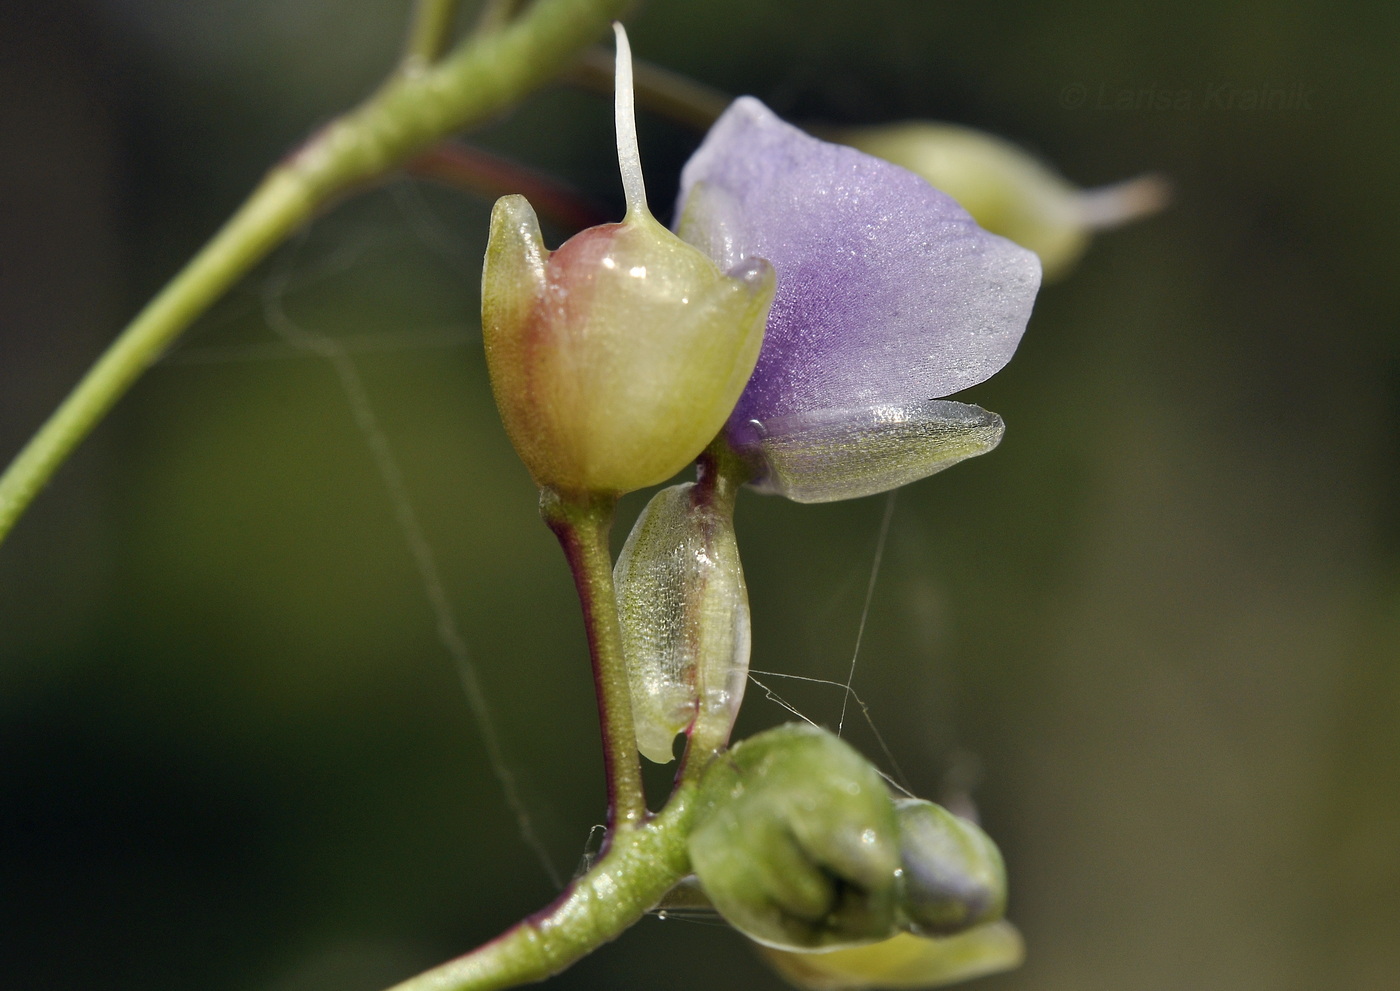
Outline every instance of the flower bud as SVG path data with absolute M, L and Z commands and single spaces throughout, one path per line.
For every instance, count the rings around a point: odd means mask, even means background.
M 1025 947 L 1018 931 L 1007 921 L 986 924 L 951 937 L 927 938 L 903 933 L 873 944 L 824 952 L 799 952 L 763 947 L 764 957 L 788 982 L 805 991 L 863 991 L 867 989 L 922 989 L 943 986 L 1011 969 L 1022 963 Z
M 638 750 L 649 759 L 662 764 L 672 760 L 674 736 L 688 727 L 710 747 L 720 747 L 727 739 L 744 692 L 750 652 L 750 619 L 747 595 L 732 519 L 732 501 L 721 503 L 701 497 L 706 490 L 691 482 L 661 490 L 653 497 L 635 523 L 614 569 Z
M 1039 254 L 1047 281 L 1064 274 L 1083 253 L 1093 231 L 1115 227 L 1162 209 L 1167 198 L 1166 184 L 1159 177 L 1147 176 L 1088 192 L 1077 188 L 1039 160 L 1010 142 L 973 129 L 947 124 L 915 121 L 847 130 L 834 136 L 841 142 L 909 169 L 952 197 L 984 227 Z
M 627 44 L 619 25 L 617 118 L 619 155 L 628 205 L 625 221 L 584 230 L 553 253 L 545 249 L 535 213 L 522 196 L 504 196 L 494 207 L 482 281 L 483 333 L 492 386 L 509 436 L 537 484 L 563 491 L 621 493 L 664 481 L 694 459 L 717 433 L 737 401 L 755 365 L 775 284 L 771 267 L 760 259 L 746 261 L 724 274 L 703 254 L 666 230 L 648 213 L 636 147 Z
M 923 799 L 902 799 L 895 802 L 899 828 L 903 886 L 900 901 L 900 915 L 905 928 L 920 935 L 951 935 L 1000 918 L 1006 909 L 1007 887 L 1004 863 L 995 843 L 975 824 Z
M 893 802 L 874 767 L 846 743 L 820 727 L 790 723 L 748 739 L 716 759 L 702 777 L 695 825 L 688 842 L 692 865 L 702 888 L 723 917 L 750 938 L 766 945 L 790 949 L 832 948 L 886 939 L 896 931 L 895 902 L 898 891 L 899 839 Z

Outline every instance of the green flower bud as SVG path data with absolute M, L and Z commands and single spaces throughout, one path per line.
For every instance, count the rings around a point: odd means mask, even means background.
M 899 827 L 903 888 L 899 911 L 904 926 L 914 933 L 931 936 L 953 934 L 1002 917 L 1006 908 L 1007 886 L 1004 863 L 995 843 L 974 823 L 954 815 L 932 802 L 916 799 L 902 799 L 895 802 Z
M 674 736 L 694 724 L 693 734 L 709 749 L 724 745 L 741 701 L 747 679 L 750 645 L 750 617 L 747 595 L 732 519 L 732 501 L 697 499 L 705 490 L 691 482 L 660 490 L 636 521 L 614 569 L 638 751 L 658 764 L 672 761 Z
M 973 129 L 947 124 L 913 121 L 896 124 L 852 129 L 837 134 L 835 139 L 910 170 L 955 199 L 981 226 L 1039 254 L 1047 282 L 1067 272 L 1086 249 L 1092 231 L 1114 227 L 1156 212 L 1166 204 L 1167 187 L 1160 177 L 1147 176 L 1087 192 L 1076 187 L 1039 160 L 1010 142 Z
M 1007 921 L 985 924 L 953 937 L 929 938 L 902 933 L 882 942 L 825 952 L 799 952 L 763 947 L 764 957 L 787 981 L 805 991 L 863 991 L 867 989 L 921 989 L 938 987 L 1015 968 L 1024 960 L 1024 945 L 1018 931 Z
M 755 366 L 775 285 L 770 265 L 752 259 L 723 274 L 706 256 L 661 226 L 647 210 L 632 116 L 630 56 L 620 25 L 618 29 L 617 127 L 620 164 L 628 205 L 625 221 L 584 230 L 554 252 L 546 251 L 535 213 L 523 196 L 504 196 L 494 207 L 482 281 L 483 333 L 492 386 L 509 436 L 537 484 L 563 491 L 621 493 L 665 481 L 696 457 L 726 421 Z
M 898 830 L 893 802 L 874 767 L 845 742 L 817 726 L 789 724 L 752 737 L 716 759 L 702 777 L 694 830 L 689 839 L 690 861 L 703 889 L 723 917 L 750 938 L 767 945 L 790 949 L 830 948 L 886 939 L 896 931 L 895 910 L 900 862 Z

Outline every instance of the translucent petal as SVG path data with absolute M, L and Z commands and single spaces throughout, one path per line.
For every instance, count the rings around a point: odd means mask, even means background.
M 854 498 L 881 492 L 915 481 L 996 447 L 1005 431 L 1000 417 L 976 406 L 938 399 L 912 405 L 879 405 L 849 409 L 826 409 L 731 426 L 730 442 L 753 463 L 760 474 L 753 483 L 760 491 L 783 495 L 799 502 L 812 503 Z
M 672 759 L 674 737 L 696 720 L 706 740 L 718 745 L 726 741 L 746 685 L 750 646 L 750 625 L 748 601 L 730 511 L 694 498 L 700 491 L 693 482 L 663 489 L 654 496 L 635 523 L 614 570 L 638 749 L 648 759 L 664 764 Z

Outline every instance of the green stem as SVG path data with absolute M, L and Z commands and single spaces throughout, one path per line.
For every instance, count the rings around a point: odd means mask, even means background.
M 425 68 L 438 60 L 450 46 L 452 34 L 461 0 L 417 0 L 404 53 L 405 66 L 415 64 Z
M 686 843 L 691 827 L 694 786 L 676 790 L 662 813 L 649 823 L 613 834 L 608 850 L 592 869 L 575 881 L 552 906 L 528 918 L 489 943 L 396 986 L 390 991 L 492 991 L 548 978 L 624 932 L 654 906 L 690 871 Z
M 523 4 L 522 0 L 483 0 L 474 29 L 478 32 L 488 32 L 497 30 L 510 22 L 517 14 Z
M 613 569 L 608 539 L 616 500 L 615 496 L 571 495 L 544 488 L 541 494 L 541 514 L 561 543 L 575 579 L 587 631 L 600 716 L 609 804 L 608 825 L 610 837 L 644 823 L 647 813 L 631 706 L 630 685 L 624 654 L 613 579 Z
M 0 477 L 0 542 L 70 452 L 180 332 L 290 233 L 334 197 L 380 176 L 457 129 L 477 123 L 547 81 L 584 46 L 602 34 L 612 19 L 629 7 L 632 0 L 538 0 L 511 24 L 487 35 L 472 36 L 431 68 L 408 62 L 362 105 L 331 123 L 269 174 L 235 215 L 131 323 Z

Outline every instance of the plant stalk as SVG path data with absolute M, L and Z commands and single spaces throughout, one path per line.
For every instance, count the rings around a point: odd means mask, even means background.
M 619 935 L 660 902 L 664 895 L 690 871 L 686 842 L 691 828 L 694 786 L 676 790 L 664 810 L 649 823 L 613 834 L 607 851 L 589 871 L 577 879 L 552 905 L 528 918 L 477 949 L 395 986 L 391 991 L 494 991 L 544 979 L 557 973 Z
M 615 496 L 577 496 L 543 488 L 541 495 L 541 514 L 560 541 L 575 580 L 587 630 L 600 717 L 609 805 L 608 818 L 609 842 L 622 830 L 638 827 L 646 821 L 647 811 L 631 705 L 631 690 L 624 654 L 608 539 L 616 501 Z
M 404 66 L 425 68 L 438 60 L 451 46 L 452 32 L 462 0 L 416 0 L 415 7 L 404 52 Z

